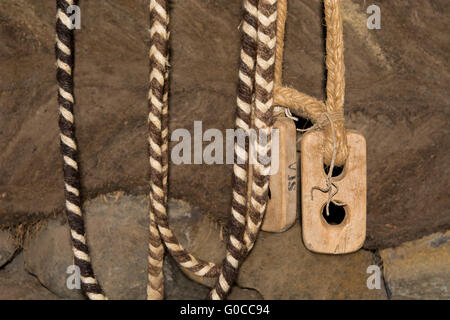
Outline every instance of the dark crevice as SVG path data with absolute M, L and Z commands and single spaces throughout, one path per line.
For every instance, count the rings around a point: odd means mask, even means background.
M 259 296 L 261 296 L 262 299 L 265 300 L 264 296 L 260 293 L 257 289 L 248 287 L 240 286 L 237 282 L 233 285 L 236 287 L 243 290 L 247 290 L 256 292 Z
M 381 273 L 381 279 L 383 283 L 383 287 L 386 294 L 388 300 L 392 300 L 392 294 L 389 288 L 389 286 L 384 276 L 384 264 L 383 259 L 382 259 L 378 249 L 370 249 L 362 248 L 363 251 L 366 251 L 372 253 L 373 257 L 374 264 L 375 264 L 380 267 Z
M 313 125 L 313 123 L 308 119 L 301 117 L 295 115 L 295 117 L 299 120 L 294 121 L 296 126 L 296 129 L 302 130 L 306 130 L 312 127 Z
M 44 288 L 57 297 L 61 299 L 68 299 L 64 297 L 62 297 L 53 291 L 41 282 L 37 275 L 34 274 L 30 272 L 24 268 L 25 272 L 36 279 L 43 288 Z
M 22 248 L 17 248 L 16 250 L 10 259 L 6 261 L 6 263 L 2 266 L 0 267 L 0 271 L 5 269 L 9 264 L 13 262 L 13 261 L 19 254 L 20 253 L 22 252 Z

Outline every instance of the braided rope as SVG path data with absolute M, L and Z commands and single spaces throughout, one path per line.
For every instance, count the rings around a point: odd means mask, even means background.
M 167 135 L 163 138 L 163 129 L 163 113 L 165 113 L 164 118 L 167 118 L 168 107 L 167 102 L 168 48 L 168 41 L 169 37 L 168 28 L 168 4 L 166 0 L 150 0 L 150 16 L 151 24 L 150 33 L 151 39 L 150 56 L 150 78 L 149 101 L 150 110 L 148 119 L 149 129 L 149 148 L 151 172 L 150 183 L 150 198 L 149 215 L 150 219 L 149 234 L 148 277 L 147 294 L 147 298 L 153 300 L 160 300 L 164 298 L 164 277 L 163 272 L 164 248 L 158 228 L 158 211 L 159 207 L 166 208 L 167 197 L 164 195 L 167 188 L 167 178 L 165 166 L 167 167 L 167 161 L 166 157 L 162 155 L 162 148 L 163 144 L 167 149 Z
M 246 229 L 248 176 L 249 156 L 249 142 L 245 140 L 244 145 L 239 139 L 235 144 L 235 162 L 233 168 L 233 196 L 231 208 L 231 214 L 229 222 L 229 235 L 227 243 L 227 252 L 222 264 L 221 272 L 213 289 L 209 294 L 209 298 L 214 300 L 225 299 L 237 277 L 240 263 L 245 258 L 246 252 L 243 240 Z M 259 1 L 244 1 L 244 12 L 242 28 L 242 44 L 239 67 L 239 81 L 237 101 L 237 108 L 235 124 L 235 129 L 244 132 L 249 132 L 251 125 L 252 103 L 254 92 L 254 81 L 256 68 L 257 48 L 258 12 Z
M 244 237 L 247 251 L 251 250 L 256 240 L 264 215 L 268 199 L 268 191 L 270 166 L 270 162 L 263 163 L 260 160 L 271 155 L 271 132 L 273 121 L 273 111 L 274 103 L 273 99 L 274 87 L 274 79 L 276 36 L 277 8 L 277 0 L 261 0 L 258 15 L 258 47 L 255 88 L 256 95 L 255 104 L 255 119 L 254 124 L 258 134 L 258 138 L 256 147 L 257 161 L 253 168 L 250 205 L 249 213 L 247 217 L 247 228 Z
M 57 65 L 58 99 L 60 115 L 59 119 L 60 137 L 61 141 L 60 148 L 64 163 L 63 169 L 65 188 L 65 201 L 66 213 L 70 229 L 74 262 L 80 268 L 82 289 L 89 299 L 98 300 L 104 300 L 106 298 L 100 285 L 97 281 L 92 268 L 86 237 L 80 198 L 80 188 L 79 167 L 77 158 L 78 152 L 75 137 L 74 114 L 73 70 L 74 60 L 73 54 L 74 50 L 73 37 L 73 31 L 71 28 L 71 22 L 67 14 L 68 7 L 75 4 L 73 0 L 57 0 L 56 43 L 55 49 Z
M 148 120 L 149 130 L 149 160 L 151 168 L 150 182 L 148 280 L 147 293 L 148 299 L 164 299 L 164 277 L 163 273 L 164 243 L 171 254 L 180 265 L 200 276 L 219 277 L 216 285 L 209 295 L 210 299 L 225 299 L 236 278 L 240 262 L 244 259 L 253 245 L 261 224 L 267 202 L 268 181 L 270 165 L 259 162 L 255 165 L 255 179 L 251 186 L 251 202 L 247 205 L 247 193 L 249 146 L 248 141 L 235 143 L 235 162 L 233 173 L 233 197 L 230 224 L 230 234 L 227 245 L 227 253 L 222 266 L 196 258 L 183 248 L 169 227 L 167 213 L 168 141 L 168 62 L 169 20 L 167 0 L 150 0 L 151 29 L 150 67 L 149 114 Z M 242 45 L 239 68 L 239 80 L 235 128 L 247 132 L 251 125 L 250 118 L 254 106 L 255 125 L 258 130 L 258 143 L 256 147 L 258 159 L 270 154 L 270 139 L 273 105 L 273 73 L 275 54 L 275 40 L 276 0 L 244 0 L 244 12 L 242 30 Z M 89 299 L 107 299 L 95 277 L 90 260 L 81 208 L 78 166 L 74 127 L 73 104 L 73 33 L 67 11 L 67 7 L 75 3 L 71 0 L 57 0 L 58 11 L 56 44 L 58 91 L 60 110 L 61 150 L 63 155 L 66 204 L 66 211 L 71 232 L 75 262 L 80 268 L 82 277 L 82 288 Z M 253 106 L 254 95 L 256 99 Z
M 159 25 L 164 17 L 168 17 L 167 4 L 152 0 L 151 11 L 152 20 L 160 22 L 152 24 L 151 34 L 154 38 L 151 57 L 151 89 L 149 97 L 151 111 L 149 116 L 151 180 L 151 212 L 155 214 L 155 221 L 161 238 L 171 254 L 180 265 L 199 276 L 212 277 L 219 275 L 215 288 L 210 292 L 210 299 L 224 299 L 235 280 L 240 262 L 252 247 L 261 223 L 267 201 L 268 175 L 270 164 L 258 166 L 258 179 L 252 186 L 252 199 L 253 203 L 246 220 L 247 205 L 246 201 L 248 170 L 248 142 L 242 145 L 235 142 L 235 163 L 233 173 L 233 196 L 229 239 L 227 245 L 227 254 L 221 268 L 213 263 L 197 259 L 183 248 L 169 227 L 167 216 L 167 189 L 164 185 L 163 159 L 168 152 L 167 148 L 163 148 L 161 132 L 168 132 L 167 124 L 162 123 L 164 105 L 161 99 L 161 94 L 168 85 L 163 75 L 167 76 L 167 60 L 163 60 L 165 48 L 158 44 L 159 40 L 166 39 L 167 25 L 163 27 Z M 262 5 L 262 14 L 258 10 L 258 0 L 244 0 L 243 30 L 237 105 L 236 128 L 247 132 L 250 126 L 254 80 L 257 30 L 259 28 L 268 28 L 260 36 L 260 63 L 261 93 L 257 98 L 258 107 L 257 128 L 261 130 L 261 136 L 265 136 L 267 141 L 258 145 L 257 149 L 260 156 L 270 154 L 270 130 L 272 109 L 265 104 L 273 105 L 273 98 L 267 99 L 268 94 L 273 97 L 273 74 L 275 39 L 276 0 L 270 0 Z M 163 271 L 156 265 L 161 263 L 161 259 L 150 256 L 149 280 L 161 280 Z M 157 237 L 156 229 L 151 228 L 154 244 Z M 246 247 L 243 244 L 244 230 L 247 235 Z M 265 57 L 266 52 L 273 53 L 270 57 Z M 151 273 L 159 269 L 158 275 Z M 155 287 L 149 284 L 149 288 Z
M 181 266 L 192 271 L 196 274 L 201 276 L 216 277 L 219 269 L 212 263 L 199 260 L 185 250 L 173 233 L 169 226 L 167 215 L 167 182 L 168 160 L 168 80 L 168 42 L 169 38 L 168 27 L 169 20 L 166 0 L 151 0 L 150 8 L 151 26 L 151 43 L 150 55 L 151 67 L 149 101 L 150 108 L 149 119 L 149 143 L 151 174 L 150 209 L 151 224 L 150 231 L 149 260 L 149 272 L 148 299 L 162 298 L 162 288 L 163 282 L 162 265 L 164 253 L 161 241 L 162 240 L 171 254 Z M 154 291 L 160 291 L 159 297 Z
M 324 0 L 325 13 L 325 17 L 327 29 L 326 48 L 326 65 L 328 70 L 326 88 L 327 93 L 326 110 L 329 113 L 343 113 L 345 93 L 345 75 L 344 52 L 342 12 L 341 8 L 342 6 L 342 0 Z M 339 121 L 334 123 L 334 127 L 336 143 L 334 141 L 331 126 L 326 126 L 324 130 L 325 139 L 324 148 L 324 162 L 331 165 L 334 149 L 338 150 L 335 160 L 335 164 L 339 166 L 343 166 L 348 156 L 347 135 L 345 129 L 344 121 Z
M 284 42 L 286 26 L 287 14 L 287 0 L 278 0 L 276 37 L 277 37 L 276 54 L 275 65 L 274 78 L 275 88 L 282 86 L 283 65 L 284 47 Z
M 225 299 L 238 275 L 239 264 L 252 248 L 256 240 L 264 215 L 268 199 L 268 192 L 270 165 L 268 160 L 265 164 L 263 160 L 271 153 L 271 143 L 270 139 L 273 119 L 273 101 L 275 54 L 276 38 L 277 0 L 260 0 L 258 8 L 257 51 L 255 82 L 255 114 L 254 123 L 257 130 L 257 141 L 256 145 L 257 161 L 254 167 L 251 189 L 250 208 L 246 220 L 246 226 L 244 237 L 245 247 L 236 236 L 242 236 L 242 229 L 237 233 L 236 226 L 229 238 L 227 249 L 228 249 L 219 278 L 209 297 L 214 300 Z M 246 191 L 242 196 L 246 196 Z
M 237 104 L 236 128 L 246 131 L 250 128 L 250 116 L 253 91 L 253 82 L 256 56 L 257 0 L 244 0 L 244 8 L 242 46 L 241 55 Z M 166 206 L 161 200 L 163 196 L 167 197 L 166 191 L 158 187 L 161 181 L 155 182 L 152 177 L 152 192 L 151 196 L 152 208 L 156 214 L 157 226 L 162 239 L 171 254 L 180 265 L 199 276 L 210 277 L 218 277 L 222 266 L 198 259 L 188 252 L 179 242 L 171 230 L 167 218 Z M 234 252 L 229 255 L 229 260 L 236 264 L 233 259 L 240 259 L 240 248 L 238 239 L 242 239 L 242 234 L 245 227 L 246 197 L 246 190 L 248 155 L 248 142 L 243 145 L 235 144 L 236 163 L 234 167 L 232 213 L 230 222 L 232 239 L 228 249 Z M 157 131 L 168 132 L 167 124 L 162 124 L 158 116 L 152 115 L 148 118 L 151 124 L 150 131 L 150 152 L 154 155 L 151 159 L 153 177 L 158 177 L 158 170 L 161 166 L 158 159 L 165 157 L 160 153 L 168 153 L 167 148 L 161 147 L 156 136 Z M 158 104 L 151 90 L 150 95 L 151 110 L 162 106 Z M 158 6 L 159 11 L 164 6 Z M 152 9 L 156 11 L 156 4 Z M 159 90 L 162 87 L 160 83 Z M 151 233 L 156 236 L 155 232 Z

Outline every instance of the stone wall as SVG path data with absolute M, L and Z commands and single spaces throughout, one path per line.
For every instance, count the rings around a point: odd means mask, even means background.
M 450 95 L 448 88 L 450 80 L 449 3 L 445 0 L 395 2 L 375 1 L 382 9 L 382 30 L 366 29 L 366 10 L 361 1 L 344 1 L 344 26 L 346 51 L 347 87 L 345 113 L 348 127 L 362 132 L 368 140 L 368 233 L 365 249 L 387 248 L 435 232 L 449 229 L 448 185 L 450 170 L 447 164 L 450 147 L 449 131 Z M 81 1 L 82 29 L 76 32 L 76 120 L 82 173 L 83 195 L 86 200 L 118 189 L 130 194 L 145 194 L 148 187 L 147 133 L 146 129 L 148 65 L 148 0 L 116 0 L 112 1 Z M 0 225 L 16 225 L 60 214 L 63 207 L 63 185 L 58 140 L 54 50 L 55 7 L 52 1 L 17 0 L 0 3 L 0 168 Z M 194 120 L 203 120 L 203 128 L 233 128 L 239 44 L 240 1 L 218 0 L 175 0 L 170 2 L 172 15 L 170 119 L 171 130 L 182 127 L 192 130 Z M 285 65 L 285 84 L 320 98 L 324 98 L 324 48 L 321 1 L 290 0 L 287 31 Z M 170 170 L 170 198 L 182 199 L 197 207 L 203 213 L 225 222 L 229 213 L 231 174 L 231 166 L 171 165 Z

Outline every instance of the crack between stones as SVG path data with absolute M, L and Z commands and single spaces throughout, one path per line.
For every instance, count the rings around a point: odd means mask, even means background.
M 22 248 L 21 247 L 17 247 L 15 251 L 10 259 L 6 261 L 4 265 L 0 267 L 0 271 L 4 270 L 9 264 L 13 262 L 13 261 L 19 254 L 22 250 Z
M 381 271 L 381 279 L 383 282 L 384 291 L 386 294 L 388 300 L 392 300 L 392 294 L 389 288 L 388 282 L 386 280 L 384 274 L 384 262 L 380 254 L 379 253 L 379 249 L 368 249 L 362 248 L 362 250 L 369 252 L 373 255 L 373 259 L 375 263 L 375 264 L 379 266 Z
M 264 297 L 257 289 L 249 287 L 241 286 L 236 282 L 235 282 L 234 286 L 235 286 L 240 289 L 245 290 L 250 290 L 255 292 L 260 296 L 261 296 L 264 301 L 265 299 Z

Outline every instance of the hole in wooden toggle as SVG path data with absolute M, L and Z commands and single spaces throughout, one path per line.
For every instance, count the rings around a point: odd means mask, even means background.
M 326 206 L 326 202 L 322 210 L 322 215 L 326 222 L 330 225 L 338 225 L 342 223 L 344 221 L 346 214 L 345 206 L 339 206 L 331 202 L 329 206 L 329 215 L 327 215 Z
M 313 125 L 313 123 L 309 120 L 305 118 L 296 116 L 298 120 L 296 122 L 294 119 L 295 126 L 296 124 L 296 129 L 305 130 L 311 128 Z
M 271 197 L 271 190 L 269 186 L 268 191 L 268 198 L 270 201 Z
M 340 176 L 343 172 L 345 167 L 343 166 L 334 166 L 332 174 L 332 177 L 336 177 Z M 325 164 L 323 165 L 325 173 L 327 175 L 328 175 L 330 167 L 330 166 L 327 165 Z

